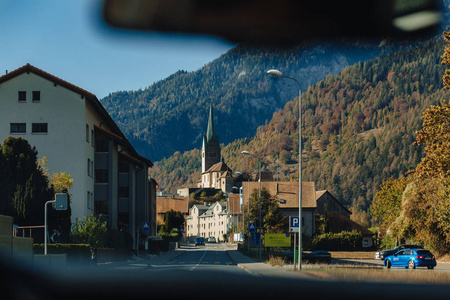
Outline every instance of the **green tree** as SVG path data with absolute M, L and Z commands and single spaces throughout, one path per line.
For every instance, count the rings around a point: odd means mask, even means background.
M 262 188 L 261 193 L 261 205 L 262 227 L 264 232 L 275 233 L 280 233 L 287 232 L 289 226 L 288 222 L 288 218 L 284 217 L 281 213 L 279 209 L 279 201 L 276 196 L 272 196 L 266 188 Z M 255 223 L 259 226 L 259 189 L 254 189 L 250 197 L 250 223 Z
M 184 227 L 184 223 L 185 221 L 184 217 L 182 213 L 178 211 L 174 211 L 172 208 L 171 210 L 166 212 L 165 217 L 165 224 L 164 228 L 167 233 L 169 233 L 175 228 L 179 230 L 182 227 Z
M 29 144 L 27 140 L 20 138 L 8 137 L 3 143 L 0 148 L 0 214 L 8 215 L 14 217 L 14 223 L 22 225 L 40 225 L 44 224 L 44 205 L 46 201 L 53 199 L 53 190 L 49 187 L 47 178 L 37 163 L 37 150 Z
M 390 234 L 398 239 L 404 238 L 412 240 L 434 250 L 436 252 L 442 254 L 449 252 L 450 244 L 450 203 L 449 199 L 450 193 L 450 179 L 428 178 L 412 181 L 406 188 L 403 194 L 400 214 L 397 218 L 389 227 Z
M 96 216 L 92 215 L 88 217 L 84 216 L 82 220 L 78 220 L 73 226 L 72 231 L 72 239 L 74 243 L 89 244 L 93 248 L 99 248 L 106 247 L 108 243 L 108 236 L 107 221 L 101 216 Z
M 400 214 L 401 210 L 402 198 L 403 193 L 406 187 L 413 179 L 406 177 L 395 179 L 391 177 L 391 178 L 383 183 L 380 188 L 376 193 L 375 198 L 370 208 L 374 222 L 384 229 L 388 228 L 390 224 L 392 224 Z
M 52 188 L 55 193 L 64 193 L 68 194 L 68 205 L 66 210 L 62 211 L 56 211 L 53 206 L 49 207 L 48 212 L 48 219 L 47 217 L 49 235 L 52 241 L 62 243 L 70 241 L 71 225 L 72 227 L 71 218 L 71 194 L 68 192 L 73 185 L 73 180 L 70 174 L 65 172 L 53 173 L 51 175 L 46 165 L 47 163 L 47 157 L 43 156 L 38 162 L 39 167 L 47 177 L 49 181 L 49 188 Z

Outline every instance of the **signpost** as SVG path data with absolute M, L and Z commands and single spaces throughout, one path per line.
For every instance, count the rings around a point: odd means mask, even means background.
M 296 217 L 290 216 L 289 219 L 289 224 L 290 224 L 289 228 L 289 232 L 299 232 L 299 217 L 295 216 Z
M 149 232 L 149 222 L 143 222 L 142 229 L 143 227 L 142 231 L 145 232 Z
M 254 233 L 253 236 L 253 245 L 260 245 L 261 242 L 260 233 Z
M 47 201 L 44 206 L 44 220 L 45 224 L 44 229 L 44 255 L 47 255 L 47 204 L 54 203 L 55 205 L 55 209 L 58 210 L 67 210 L 68 196 L 66 193 L 59 193 L 55 194 L 55 200 Z
M 289 232 L 298 233 L 299 231 L 299 226 L 300 222 L 299 221 L 299 217 L 295 216 L 290 216 L 289 219 Z M 295 257 L 296 249 L 296 236 L 294 233 L 294 269 L 295 271 L 296 261 L 296 255 Z M 301 254 L 300 254 L 298 259 L 301 260 Z M 302 252 L 298 252 L 300 253 Z
M 256 223 L 249 223 L 249 233 L 255 233 L 256 231 Z

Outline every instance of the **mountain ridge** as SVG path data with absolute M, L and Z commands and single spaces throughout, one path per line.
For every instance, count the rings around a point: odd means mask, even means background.
M 213 103 L 217 125 L 217 130 L 222 142 L 229 143 L 238 138 L 251 137 L 259 126 L 270 120 L 274 111 L 281 109 L 287 101 L 293 99 L 298 93 L 297 87 L 287 82 L 281 84 L 275 82 L 265 73 L 268 69 L 277 68 L 299 79 L 303 90 L 327 76 L 338 73 L 344 68 L 358 61 L 369 59 L 393 50 L 393 46 L 385 45 L 381 47 L 376 43 L 353 43 L 349 49 L 348 42 L 333 43 L 320 43 L 296 46 L 289 48 L 269 48 L 255 49 L 250 47 L 238 46 L 202 68 L 194 72 L 179 71 L 143 90 L 113 93 L 100 100 L 107 110 L 139 153 L 155 162 L 178 151 L 188 151 L 201 146 L 201 138 L 206 127 L 209 103 Z

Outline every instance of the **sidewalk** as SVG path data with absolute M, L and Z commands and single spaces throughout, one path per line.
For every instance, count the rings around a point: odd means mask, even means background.
M 287 265 L 283 267 L 275 267 L 267 263 L 257 262 L 251 258 L 245 255 L 238 251 L 235 246 L 233 250 L 226 250 L 228 255 L 238 267 L 255 276 L 278 276 L 287 277 L 285 276 L 293 277 L 291 276 L 300 277 L 306 279 L 313 279 L 310 276 L 300 272 L 293 272 L 293 265 Z

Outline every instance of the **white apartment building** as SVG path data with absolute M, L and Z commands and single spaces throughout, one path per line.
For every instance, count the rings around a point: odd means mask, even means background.
M 138 154 L 106 111 L 95 95 L 29 64 L 0 77 L 0 142 L 11 136 L 24 138 L 37 149 L 39 158 L 47 156 L 49 173 L 68 172 L 74 180 L 72 188 L 69 192 L 71 197 L 72 223 L 85 216 L 102 214 L 107 217 L 109 224 L 114 228 L 126 229 L 136 241 L 136 232 L 144 222 L 150 222 L 150 234 L 156 234 L 156 193 L 155 182 L 148 178 L 148 168 L 152 166 L 152 162 Z
M 189 215 L 186 219 L 187 229 L 186 233 L 188 238 L 191 237 L 202 236 L 206 238 L 214 237 L 218 240 L 223 241 L 223 235 L 227 233 L 227 217 L 226 202 L 218 201 L 210 206 L 204 205 L 193 205 L 189 211 Z

